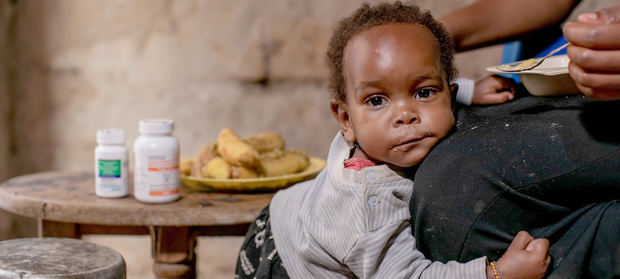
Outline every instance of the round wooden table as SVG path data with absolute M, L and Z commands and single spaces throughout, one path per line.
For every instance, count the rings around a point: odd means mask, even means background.
M 75 171 L 71 172 L 49 172 L 26 175 L 10 179 L 0 185 L 0 208 L 19 215 L 38 219 L 38 236 L 43 237 L 66 237 L 79 238 L 85 234 L 149 234 L 152 239 L 153 270 L 158 277 L 169 278 L 195 278 L 195 260 L 194 250 L 197 236 L 244 235 L 249 225 L 272 198 L 273 193 L 244 194 L 210 193 L 198 192 L 186 187 L 182 187 L 180 200 L 165 204 L 148 204 L 139 202 L 131 196 L 118 199 L 109 199 L 97 197 L 94 192 L 94 175 L 92 171 Z

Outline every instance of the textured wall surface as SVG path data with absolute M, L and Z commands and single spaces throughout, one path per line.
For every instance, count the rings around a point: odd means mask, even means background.
M 0 181 L 2 181 L 10 176 L 9 165 L 10 160 L 9 139 L 9 97 L 7 87 L 7 73 L 6 66 L 0 67 Z M 8 51 L 7 28 L 10 15 L 8 10 L 10 8 L 4 4 L 0 4 L 0 65 L 7 65 L 8 55 Z M 0 239 L 4 239 L 8 237 L 10 231 L 12 226 L 12 220 L 8 214 L 0 209 Z
M 10 156 L 10 125 L 11 121 L 9 116 L 10 114 L 10 107 L 9 86 L 8 79 L 11 63 L 9 58 L 11 54 L 12 47 L 9 38 L 10 34 L 8 34 L 11 17 L 11 10 L 9 6 L 4 4 L 0 4 L 0 88 L 0 182 L 10 176 L 9 166 L 10 162 L 9 158 Z
M 16 63 L 17 50 L 15 46 L 15 42 L 16 30 L 15 26 L 17 18 L 15 9 L 5 1 L 0 4 L 0 181 L 20 173 L 15 162 L 16 158 L 14 152 L 16 145 L 16 139 L 13 132 L 15 127 L 14 114 L 15 107 L 13 101 L 14 97 L 17 93 L 15 89 L 16 83 Z M 36 233 L 35 220 L 28 218 L 19 216 L 0 210 L 0 240 L 19 237 L 32 236 Z
M 174 119 L 176 123 L 175 135 L 181 143 L 182 155 L 191 157 L 205 143 L 214 140 L 222 127 L 231 127 L 244 137 L 262 131 L 273 131 L 282 133 L 290 148 L 304 148 L 313 156 L 324 156 L 337 127 L 328 110 L 328 94 L 324 80 L 326 76 L 324 54 L 329 37 L 336 22 L 357 7 L 361 1 L 322 1 L 277 0 L 255 1 L 138 1 L 78 1 L 72 0 L 24 1 L 16 3 L 17 20 L 16 25 L 17 72 L 15 78 L 15 138 L 19 139 L 13 161 L 20 173 L 47 170 L 58 170 L 91 167 L 96 130 L 103 128 L 123 128 L 127 135 L 127 147 L 138 135 L 138 121 L 145 118 L 162 117 Z M 441 14 L 466 2 L 454 1 L 421 1 L 420 5 Z M 470 59 L 466 68 L 478 70 L 486 64 L 479 59 Z M 461 70 L 464 75 L 479 75 L 475 71 Z M 499 56 L 497 50 L 487 61 Z

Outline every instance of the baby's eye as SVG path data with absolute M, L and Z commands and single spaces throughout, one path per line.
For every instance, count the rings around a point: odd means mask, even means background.
M 417 99 L 424 99 L 428 98 L 432 96 L 437 92 L 435 89 L 431 88 L 424 88 L 417 91 L 415 97 Z
M 384 98 L 380 96 L 374 96 L 369 98 L 368 98 L 366 102 L 368 104 L 371 106 L 375 107 L 385 105 L 387 102 L 388 101 Z

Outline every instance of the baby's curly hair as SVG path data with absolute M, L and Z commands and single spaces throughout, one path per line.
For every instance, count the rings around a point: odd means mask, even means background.
M 454 46 L 451 38 L 440 23 L 433 18 L 429 11 L 422 12 L 419 7 L 412 4 L 404 4 L 399 1 L 392 3 L 382 3 L 372 7 L 368 4 L 364 4 L 350 16 L 345 18 L 340 21 L 329 42 L 327 53 L 327 61 L 329 69 L 329 87 L 333 94 L 342 101 L 346 101 L 346 96 L 343 71 L 343 62 L 344 50 L 349 40 L 355 35 L 373 27 L 389 23 L 404 23 L 419 24 L 427 28 L 432 33 L 439 43 L 441 56 L 440 57 L 441 63 L 447 75 L 448 82 L 452 81 L 457 73 L 454 63 Z

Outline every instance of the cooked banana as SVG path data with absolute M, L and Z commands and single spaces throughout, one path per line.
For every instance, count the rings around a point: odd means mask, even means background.
M 233 165 L 242 166 L 252 169 L 256 168 L 259 163 L 258 156 L 259 156 L 257 151 L 249 145 L 241 140 L 230 128 L 224 128 L 220 132 L 217 143 L 217 150 L 224 160 Z
M 189 173 L 193 176 L 208 178 L 226 179 L 231 178 L 249 178 L 278 176 L 300 172 L 308 167 L 310 160 L 304 150 L 286 150 L 284 140 L 280 134 L 271 132 L 260 133 L 243 140 L 228 127 L 220 131 L 217 142 L 205 145 L 193 160 L 181 162 L 181 173 Z
M 255 170 L 246 168 L 241 166 L 231 166 L 231 178 L 254 178 L 259 177 L 259 175 Z
M 209 161 L 209 163 L 204 167 L 201 172 L 203 177 L 221 179 L 226 179 L 231 177 L 231 166 L 224 159 L 220 157 L 216 157 Z
M 210 143 L 203 146 L 203 147 L 199 152 L 197 155 L 196 160 L 201 164 L 205 165 L 212 159 L 218 156 L 217 149 L 217 145 L 214 143 Z
M 191 176 L 204 177 L 202 174 L 202 169 L 208 164 L 210 160 L 218 156 L 217 151 L 216 143 L 209 143 L 204 146 L 199 152 L 195 158 L 194 158 L 191 170 Z
M 192 158 L 181 158 L 180 161 L 179 166 L 179 170 L 180 174 L 185 175 L 191 175 L 194 159 Z
M 204 167 L 204 165 L 198 164 L 197 161 L 194 161 L 193 165 L 192 163 L 192 167 L 191 171 L 190 176 L 197 177 L 204 177 L 202 174 L 202 170 Z
M 277 149 L 284 149 L 285 147 L 284 141 L 281 135 L 277 133 L 269 132 L 263 132 L 250 137 L 243 141 L 247 143 L 260 153 L 265 153 Z
M 309 165 L 309 159 L 304 150 L 275 150 L 274 152 L 266 153 L 260 156 L 261 168 L 265 176 L 278 176 L 295 173 L 302 171 Z

